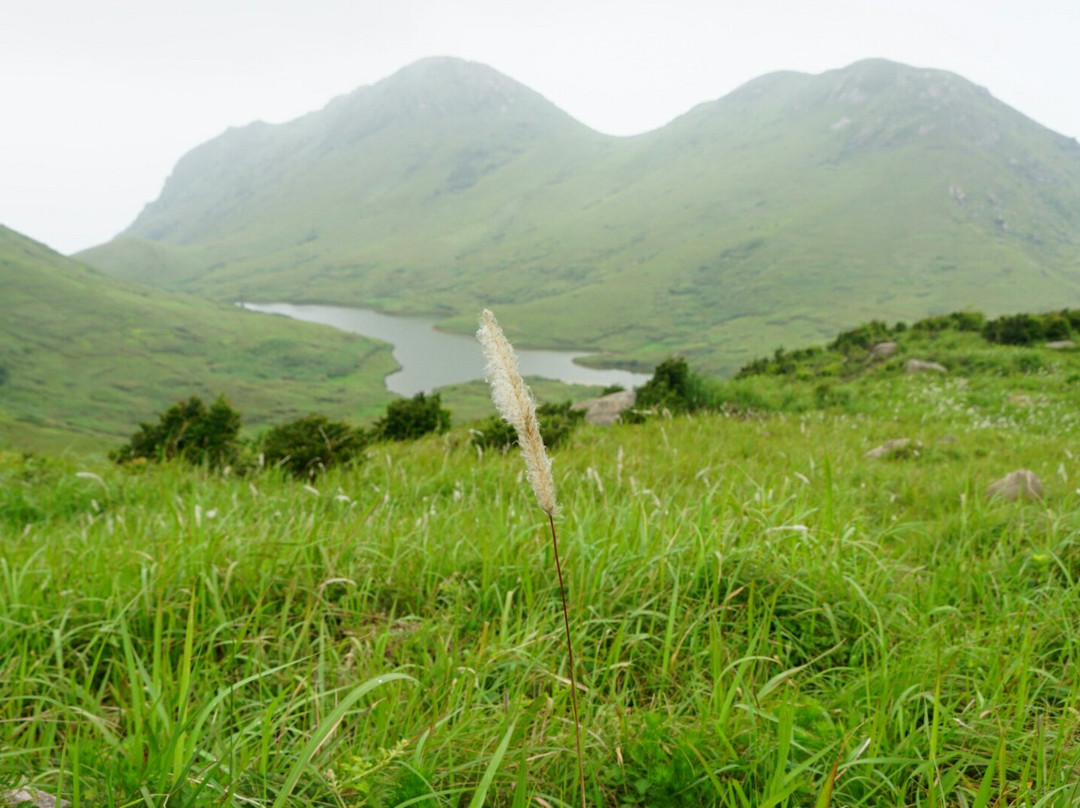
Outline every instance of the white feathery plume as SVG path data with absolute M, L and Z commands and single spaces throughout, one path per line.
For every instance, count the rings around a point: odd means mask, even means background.
M 520 375 L 517 357 L 490 310 L 482 311 L 477 337 L 481 344 L 487 361 L 486 376 L 491 388 L 493 402 L 500 414 L 516 431 L 525 462 L 529 482 L 542 509 L 550 516 L 554 516 L 557 508 L 551 465 L 543 443 L 536 414 L 536 406 L 530 390 Z

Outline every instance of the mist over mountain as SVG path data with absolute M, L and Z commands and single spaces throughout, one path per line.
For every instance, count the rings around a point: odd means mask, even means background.
M 957 75 L 872 59 L 818 75 L 783 72 L 764 76 L 647 134 L 620 139 L 591 131 L 524 86 L 485 66 L 450 58 L 426 59 L 290 123 L 234 128 L 183 156 L 159 197 L 116 240 L 81 254 L 80 259 L 122 277 L 219 298 L 343 303 L 442 315 L 447 328 L 471 329 L 480 306 L 495 306 L 512 335 L 531 345 L 597 348 L 605 360 L 647 366 L 677 351 L 710 371 L 727 371 L 774 347 L 820 341 L 844 327 L 873 318 L 908 319 L 970 306 L 993 313 L 1080 305 L 1080 145 L 1037 124 Z

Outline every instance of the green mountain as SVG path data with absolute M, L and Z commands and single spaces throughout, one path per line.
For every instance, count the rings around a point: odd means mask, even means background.
M 770 73 L 645 135 L 621 139 L 592 132 L 525 87 L 482 65 L 444 58 L 422 61 L 293 122 L 234 129 L 184 155 L 157 200 L 116 240 L 79 255 L 82 260 L 121 277 L 215 297 L 362 304 L 390 311 L 438 313 L 448 329 L 472 330 L 478 308 L 493 306 L 519 345 L 596 348 L 601 361 L 649 366 L 676 350 L 708 372 L 729 372 L 777 346 L 813 343 L 869 318 L 910 319 L 973 306 L 989 314 L 1080 304 L 1080 145 L 1040 126 L 959 76 L 872 59 L 818 75 Z
M 381 378 L 396 367 L 387 345 L 313 325 L 246 312 L 229 304 L 210 302 L 184 294 L 147 288 L 105 276 L 0 225 L 0 448 L 86 448 L 112 445 L 172 403 L 195 393 L 209 400 L 224 392 L 250 425 L 283 421 L 314 411 L 353 416 L 377 412 L 389 399 Z

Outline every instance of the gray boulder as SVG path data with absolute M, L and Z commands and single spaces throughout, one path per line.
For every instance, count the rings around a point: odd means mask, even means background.
M 15 789 L 0 791 L 0 806 L 22 806 L 22 808 L 69 808 L 72 804 L 68 800 L 60 799 L 31 787 L 24 787 Z
M 882 458 L 893 454 L 905 449 L 911 444 L 911 440 L 907 438 L 900 438 L 891 440 L 866 452 L 863 457 L 867 459 L 873 459 Z
M 992 483 L 987 488 L 984 495 L 988 498 L 1000 498 L 1008 501 L 1027 500 L 1041 500 L 1043 496 L 1043 487 L 1041 481 L 1035 473 L 1027 469 L 1019 469 Z
M 624 411 L 633 407 L 636 401 L 636 390 L 624 390 L 573 404 L 572 410 L 585 410 L 585 419 L 588 423 L 601 426 L 607 426 L 616 422 Z
M 898 346 L 895 341 L 883 341 L 872 346 L 868 355 L 873 359 L 882 359 L 890 357 L 896 352 Z
M 1076 347 L 1075 346 L 1076 343 L 1072 340 L 1065 339 L 1067 340 L 1058 340 L 1045 343 L 1045 347 L 1058 350 Z
M 930 372 L 943 373 L 947 373 L 947 369 L 939 363 L 916 359 L 910 359 L 905 365 L 905 372 L 910 373 Z

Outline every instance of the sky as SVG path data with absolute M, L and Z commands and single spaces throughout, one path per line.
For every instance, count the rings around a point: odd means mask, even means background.
M 590 127 L 609 134 L 630 135 L 660 127 L 697 104 L 723 96 L 752 78 L 780 69 L 817 73 L 872 56 L 959 73 L 1040 123 L 1069 136 L 1080 136 L 1080 0 L 657 0 L 46 0 L 0 0 L 0 223 L 67 254 L 107 241 L 128 226 L 159 193 L 173 166 L 184 153 L 227 129 L 260 120 L 278 124 L 322 107 L 334 97 L 372 83 L 421 58 L 446 54 L 482 62 L 529 86 Z

